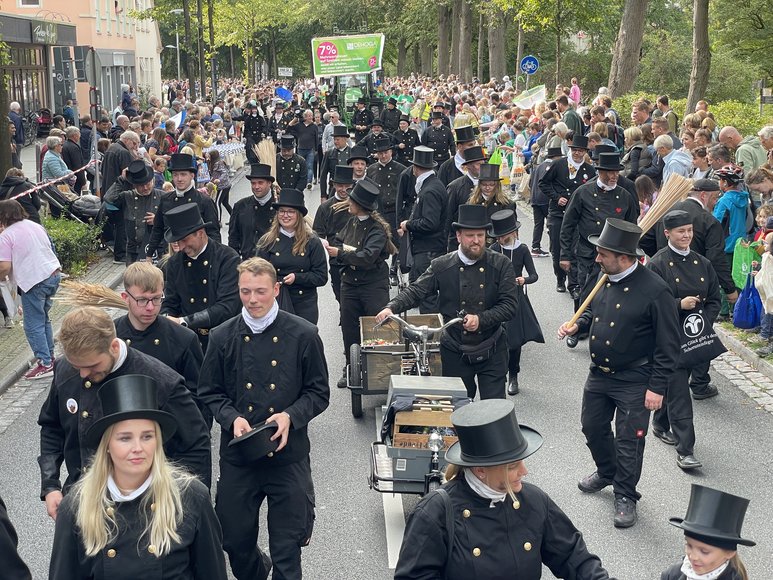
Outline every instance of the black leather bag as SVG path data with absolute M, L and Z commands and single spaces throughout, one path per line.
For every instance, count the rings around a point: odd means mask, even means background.
M 496 348 L 497 342 L 503 333 L 503 327 L 500 325 L 498 329 L 487 339 L 476 345 L 461 345 L 460 349 L 463 359 L 469 364 L 478 364 L 484 362 L 493 356 Z

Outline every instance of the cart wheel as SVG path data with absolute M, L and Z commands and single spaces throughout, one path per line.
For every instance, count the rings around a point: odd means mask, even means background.
M 362 386 L 361 365 L 361 356 L 360 345 L 355 343 L 351 345 L 350 350 L 349 377 L 349 386 L 358 388 Z M 354 390 L 351 390 L 351 410 L 353 417 L 358 418 L 362 417 L 362 395 Z
M 362 405 L 362 395 L 353 391 L 351 391 L 351 408 L 352 414 L 354 418 L 358 418 L 362 417 L 363 412 Z

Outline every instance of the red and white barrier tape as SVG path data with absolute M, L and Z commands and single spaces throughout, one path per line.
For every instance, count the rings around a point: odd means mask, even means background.
M 96 160 L 91 160 L 88 164 L 76 170 L 70 172 L 58 178 L 39 184 L 32 188 L 24 191 L 8 199 L 16 199 L 43 189 L 46 187 L 66 180 L 77 173 L 82 171 L 96 163 Z

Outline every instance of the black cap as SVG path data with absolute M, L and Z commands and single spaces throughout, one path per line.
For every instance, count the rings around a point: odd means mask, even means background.
M 689 213 L 683 210 L 672 210 L 665 214 L 663 220 L 664 228 L 667 230 L 687 225 L 691 225 L 693 222 L 692 218 Z
M 720 191 L 719 185 L 717 181 L 710 179 L 702 178 L 694 181 L 693 187 L 693 191 L 703 191 L 707 192 Z

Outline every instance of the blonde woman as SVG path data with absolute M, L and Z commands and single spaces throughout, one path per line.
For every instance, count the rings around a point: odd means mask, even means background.
M 477 185 L 474 189 L 467 203 L 473 205 L 481 205 L 486 206 L 489 218 L 494 213 L 498 211 L 509 209 L 517 213 L 516 203 L 510 198 L 507 191 L 502 188 L 500 174 L 500 166 L 486 163 L 483 163 L 480 167 L 480 172 Z
M 59 506 L 49 573 L 49 580 L 137 580 L 189 579 L 194 580 L 226 580 L 227 576 L 222 548 L 222 534 L 207 488 L 193 476 L 167 462 L 162 441 L 172 436 L 178 426 L 174 416 L 158 409 L 156 383 L 152 378 L 141 375 L 124 375 L 106 382 L 98 392 L 104 415 L 86 431 L 86 446 L 97 449 L 90 467 Z

